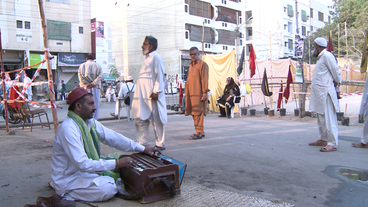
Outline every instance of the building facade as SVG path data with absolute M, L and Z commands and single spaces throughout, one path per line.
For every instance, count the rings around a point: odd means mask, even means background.
M 232 50 L 236 51 L 237 60 L 239 61 L 243 46 L 246 50 L 246 56 L 249 56 L 250 44 L 254 46 L 258 60 L 301 57 L 303 49 L 303 39 L 319 28 L 324 27 L 326 23 L 331 22 L 330 10 L 327 5 L 323 5 L 314 0 L 231 0 L 162 0 L 131 2 L 127 4 L 116 3 L 114 9 L 112 27 L 112 50 L 117 69 L 123 73 L 137 77 L 143 58 L 141 46 L 146 35 L 155 36 L 158 40 L 158 51 L 164 59 L 165 67 L 169 82 L 176 82 L 176 78 L 185 79 L 185 75 L 190 63 L 189 48 L 195 46 L 199 48 L 201 54 L 220 54 Z
M 91 52 L 90 5 L 90 1 L 66 0 L 48 0 L 43 2 L 45 17 L 47 24 L 47 30 L 49 38 L 49 51 L 55 57 L 52 61 L 53 81 L 59 82 L 63 79 L 67 85 L 67 90 L 71 90 L 71 87 L 77 79 L 77 71 L 80 63 L 85 61 L 86 54 Z M 6 71 L 18 69 L 43 59 L 44 49 L 43 36 L 38 1 L 28 0 L 12 0 L 8 1 L 1 1 L 0 14 L 0 22 L 2 45 L 4 57 L 4 67 Z M 38 76 L 34 81 L 42 81 L 47 80 L 47 73 L 45 65 Z M 27 70 L 27 76 L 32 77 L 38 66 L 34 66 L 31 70 Z M 37 87 L 33 87 L 36 93 L 38 92 Z

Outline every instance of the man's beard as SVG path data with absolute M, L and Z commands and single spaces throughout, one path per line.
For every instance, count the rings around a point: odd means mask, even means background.
M 146 48 L 142 50 L 143 55 L 147 55 L 149 52 L 149 48 L 147 46 Z
M 312 55 L 312 57 L 313 57 L 317 58 L 319 54 L 319 52 L 315 47 Z

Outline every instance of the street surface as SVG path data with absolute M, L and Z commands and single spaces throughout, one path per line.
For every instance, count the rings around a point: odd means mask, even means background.
M 325 153 L 319 151 L 320 147 L 308 146 L 309 142 L 315 141 L 318 137 L 316 119 L 311 117 L 300 118 L 294 116 L 295 103 L 288 103 L 287 116 L 281 117 L 277 111 L 274 117 L 264 116 L 263 111 L 263 106 L 254 106 L 257 110 L 256 116 L 247 115 L 240 117 L 236 114 L 234 119 L 221 118 L 217 117 L 218 113 L 209 113 L 205 120 L 205 128 L 206 136 L 200 140 L 188 140 L 189 136 L 194 133 L 193 121 L 190 116 L 179 115 L 170 110 L 166 127 L 166 150 L 162 152 L 167 156 L 172 157 L 188 165 L 184 180 L 191 181 L 210 188 L 223 190 L 268 200 L 284 202 L 299 206 L 351 206 L 366 206 L 368 189 L 368 185 L 342 176 L 350 173 L 340 172 L 340 168 L 356 169 L 361 171 L 361 175 L 367 175 L 367 157 L 368 149 L 357 149 L 352 147 L 350 143 L 360 141 L 363 124 L 357 122 L 357 118 L 361 96 L 345 97 L 340 101 L 349 104 L 351 112 L 347 113 L 351 118 L 352 126 L 343 126 L 339 122 L 339 144 L 338 151 Z M 51 171 L 50 164 L 51 150 L 53 142 L 54 131 L 35 125 L 31 133 L 28 128 L 24 130 L 18 127 L 12 129 L 16 135 L 5 135 L 4 122 L 0 117 L 0 155 L 1 160 L 0 191 L 1 206 L 23 206 L 28 203 L 35 203 L 37 196 L 51 196 L 54 192 L 48 186 Z M 131 138 L 135 138 L 134 122 L 129 122 L 125 119 L 118 121 L 109 115 L 114 109 L 115 103 L 101 102 L 100 119 L 103 124 Z M 64 109 L 58 109 L 59 122 L 66 118 L 67 106 L 62 105 Z M 117 151 L 102 145 L 102 155 Z M 151 145 L 155 144 L 151 128 Z M 367 180 L 366 176 L 359 176 L 363 180 Z M 52 115 L 50 110 L 49 117 L 52 122 Z M 86 206 L 79 202 L 77 206 Z

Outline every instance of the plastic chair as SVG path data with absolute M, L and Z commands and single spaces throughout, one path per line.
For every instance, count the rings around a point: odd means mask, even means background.
M 241 106 L 240 101 L 242 96 L 235 96 L 233 101 L 234 103 L 234 107 L 231 108 L 231 118 L 234 118 L 234 109 L 236 105 L 238 108 L 239 117 L 243 117 L 241 115 Z M 236 98 L 240 98 L 238 102 L 236 102 Z

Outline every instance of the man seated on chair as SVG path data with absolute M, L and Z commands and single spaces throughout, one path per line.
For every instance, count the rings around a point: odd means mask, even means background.
M 52 180 L 51 186 L 55 189 L 56 194 L 62 197 L 66 200 L 79 200 L 93 202 L 105 201 L 114 197 L 118 191 L 114 179 L 119 177 L 119 174 L 113 171 L 115 168 L 130 167 L 138 166 L 132 158 L 128 157 L 117 159 L 119 155 L 115 156 L 110 156 L 106 159 L 100 158 L 100 142 L 123 151 L 137 151 L 148 155 L 152 155 L 156 152 L 161 152 L 153 147 L 145 147 L 122 135 L 104 126 L 93 117 L 96 110 L 93 95 L 84 88 L 80 87 L 75 89 L 68 95 L 69 105 L 67 117 L 62 123 L 56 133 L 52 151 L 51 164 L 52 172 L 51 176 Z
M 226 80 L 226 85 L 223 92 L 223 96 L 222 94 L 217 100 L 217 104 L 219 105 L 220 113 L 219 117 L 226 117 L 231 118 L 231 108 L 234 107 L 234 97 L 240 95 L 240 91 L 238 85 L 235 83 L 233 78 L 232 77 L 228 77 Z M 240 97 L 237 97 L 235 101 L 237 104 L 240 100 Z
M 106 91 L 105 97 L 106 97 L 108 101 L 109 103 L 112 97 L 113 101 L 116 101 L 115 90 L 111 87 L 113 86 L 109 86 L 107 90 Z
M 126 97 L 128 94 L 128 92 L 134 93 L 135 89 L 135 83 L 133 83 L 133 77 L 131 76 L 127 76 L 125 83 L 122 83 L 120 90 L 118 94 L 118 98 L 116 102 L 115 112 L 114 113 L 110 113 L 111 116 L 115 116 L 114 117 L 119 115 L 119 108 L 125 107 L 129 107 L 131 102 L 130 98 Z M 125 98 L 124 99 L 124 100 L 121 99 Z M 120 101 L 121 100 L 123 101 Z M 123 103 L 120 103 L 121 102 Z

